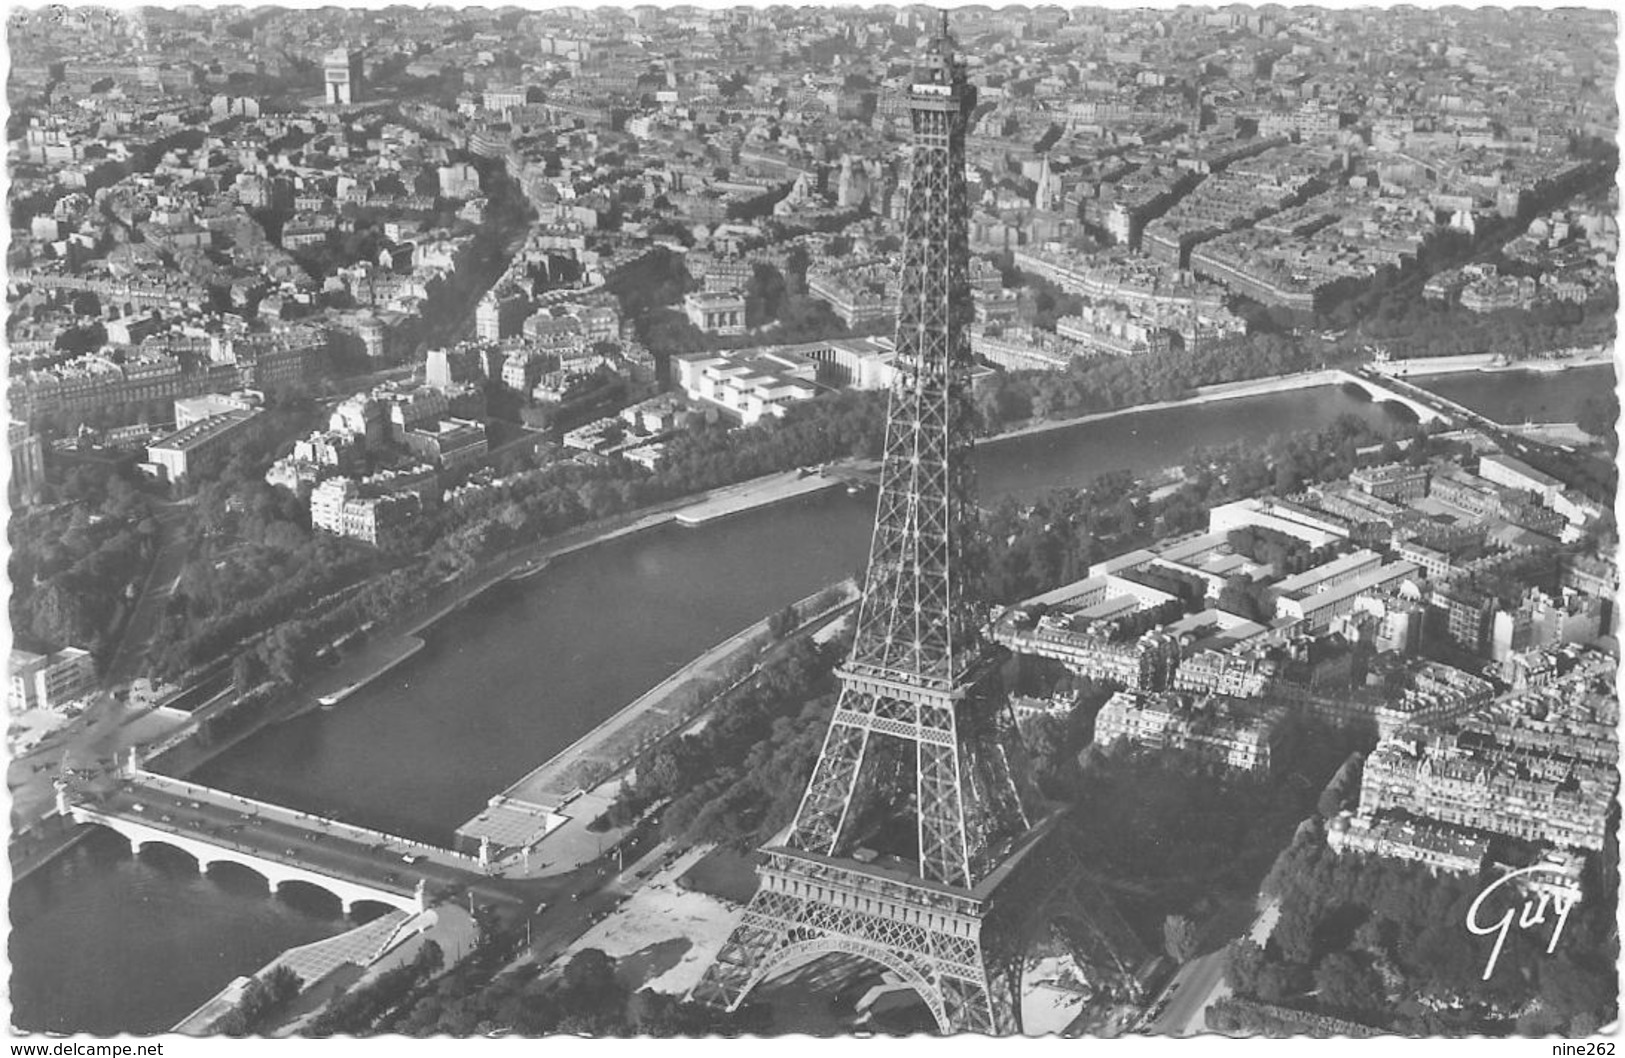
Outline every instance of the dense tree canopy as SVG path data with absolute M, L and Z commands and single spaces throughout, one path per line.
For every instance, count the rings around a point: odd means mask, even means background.
M 259 1033 L 271 1027 L 273 1021 L 302 990 L 304 983 L 297 973 L 285 964 L 278 964 L 263 976 L 252 979 L 236 1005 L 213 1029 L 218 1032 L 237 1037 Z
M 1228 978 L 1238 993 L 1413 1034 L 1569 1031 L 1610 1021 L 1616 1012 L 1618 937 L 1612 918 L 1614 881 L 1593 870 L 1585 882 L 1591 895 L 1571 913 L 1555 954 L 1546 954 L 1551 922 L 1527 930 L 1511 929 L 1490 980 L 1482 979 L 1495 935 L 1476 936 L 1466 929 L 1466 913 L 1489 879 L 1451 874 L 1432 875 L 1422 866 L 1392 859 L 1333 853 L 1318 829 L 1304 829 L 1281 856 L 1264 885 L 1281 901 L 1280 917 L 1265 949 L 1245 941 L 1233 946 Z M 1481 922 L 1495 922 L 1507 907 L 1516 914 L 1522 894 L 1504 886 L 1478 915 Z M 1413 996 L 1460 997 L 1461 1005 L 1436 1009 L 1401 1001 Z
M 704 729 L 661 745 L 637 771 L 636 782 L 625 785 L 609 814 L 611 823 L 624 824 L 655 802 L 670 801 L 660 823 L 665 837 L 685 843 L 708 842 L 728 843 L 742 849 L 754 848 L 790 821 L 808 779 L 833 704 L 831 671 L 847 645 L 839 639 L 819 648 L 805 640 L 795 640 L 757 676 L 714 709 Z
M 45 652 L 73 645 L 100 654 L 107 646 L 122 604 L 134 591 L 154 550 L 157 527 L 151 518 L 152 502 L 140 489 L 126 464 L 81 463 L 68 470 L 60 482 L 45 486 L 44 504 L 14 513 L 8 528 L 11 626 L 21 645 Z

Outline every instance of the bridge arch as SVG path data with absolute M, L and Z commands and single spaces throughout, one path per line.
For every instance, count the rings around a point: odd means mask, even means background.
M 224 874 L 225 879 L 235 876 L 251 876 L 264 886 L 268 893 L 274 893 L 274 887 L 264 871 L 252 864 L 233 858 L 217 858 L 205 859 L 199 856 L 199 867 L 202 872 L 214 876 Z M 219 868 L 226 868 L 223 873 Z
M 180 853 L 193 861 L 196 868 L 200 873 L 206 871 L 210 863 L 189 843 L 177 840 L 169 840 L 160 833 L 146 835 L 122 834 L 129 843 L 132 856 L 139 857 L 143 849 L 149 846 L 159 846 Z
M 848 954 L 857 956 L 878 964 L 893 972 L 918 995 L 930 1011 L 941 1033 L 948 1034 L 955 1030 L 950 1024 L 941 989 L 936 982 L 908 960 L 886 948 L 843 936 L 820 936 L 793 942 L 777 949 L 761 962 L 740 994 L 740 1002 L 764 982 L 796 967 L 828 954 Z
M 391 912 L 401 910 L 400 906 L 380 898 L 358 897 L 352 900 L 347 907 L 347 914 L 359 922 L 366 922 Z
M 353 905 L 351 900 L 337 893 L 330 887 L 310 878 L 300 877 L 283 877 L 268 880 L 272 894 L 293 898 L 296 894 L 319 894 L 324 901 L 336 901 L 347 915 Z
M 1339 381 L 1345 386 L 1357 390 L 1375 404 L 1386 404 L 1403 409 L 1419 422 L 1427 423 L 1447 418 L 1443 414 L 1403 392 L 1397 387 L 1384 386 L 1383 381 L 1369 378 L 1357 373 L 1344 371 Z
M 1390 396 L 1373 397 L 1372 402 L 1375 406 L 1382 407 L 1391 414 L 1397 415 L 1405 419 L 1409 422 L 1418 423 L 1425 422 L 1423 416 L 1411 402 Z

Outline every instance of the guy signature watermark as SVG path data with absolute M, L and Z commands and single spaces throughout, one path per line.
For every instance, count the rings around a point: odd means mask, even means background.
M 1484 888 L 1469 907 L 1466 918 L 1466 927 L 1475 935 L 1496 934 L 1496 939 L 1481 979 L 1487 980 L 1491 977 L 1515 918 L 1520 930 L 1544 923 L 1549 903 L 1556 916 L 1554 928 L 1546 950 L 1547 954 L 1554 952 L 1566 924 L 1568 916 L 1576 901 L 1544 890 L 1538 892 L 1538 901 L 1525 897 L 1520 914 L 1509 907 L 1499 919 L 1487 924 L 1479 922 L 1480 906 L 1496 891 L 1518 877 L 1551 869 L 1542 863 L 1510 871 Z

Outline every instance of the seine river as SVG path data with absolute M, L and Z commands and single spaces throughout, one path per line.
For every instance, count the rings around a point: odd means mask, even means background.
M 874 499 L 834 493 L 692 531 L 673 527 L 568 556 L 515 592 L 500 593 L 439 623 L 421 654 L 335 708 L 290 721 L 217 759 L 195 777 L 202 782 L 412 836 L 442 840 L 500 790 L 700 652 L 751 622 L 854 571 L 865 558 Z M 165 1031 L 235 976 L 253 972 L 287 947 L 345 929 L 337 901 L 308 893 L 271 897 L 255 875 L 231 869 L 201 877 L 186 855 L 156 847 L 132 859 L 123 840 L 103 832 L 18 884 L 11 895 L 12 1020 L 20 1028 L 103 1033 Z M 1143 473 L 1179 463 L 1191 449 L 1315 428 L 1346 412 L 1395 427 L 1404 421 L 1388 409 L 1332 387 L 1122 417 L 987 445 L 977 453 L 984 498 L 1082 483 L 1099 473 L 1122 469 Z M 1425 384 L 1487 414 L 1570 422 L 1582 398 L 1611 383 L 1609 368 L 1590 368 L 1554 376 L 1486 375 L 1429 379 Z

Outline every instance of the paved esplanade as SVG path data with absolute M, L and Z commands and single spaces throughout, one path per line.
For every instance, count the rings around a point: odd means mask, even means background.
M 449 886 L 465 889 L 488 881 L 488 871 L 478 857 L 252 799 L 186 781 L 137 770 L 115 789 L 97 800 L 69 801 L 65 813 L 81 823 L 100 823 L 125 835 L 136 849 L 150 842 L 169 844 L 195 856 L 205 868 L 213 862 L 236 862 L 265 876 L 274 888 L 286 881 L 301 881 L 329 890 L 349 906 L 359 900 L 370 900 L 413 911 L 421 907 L 427 893 Z

